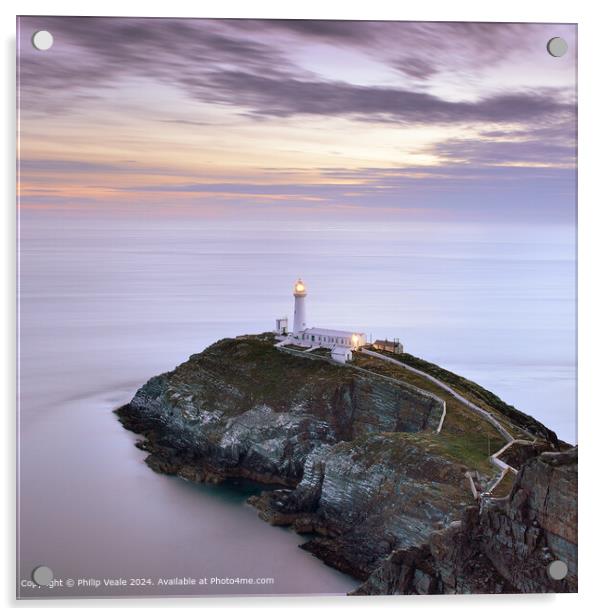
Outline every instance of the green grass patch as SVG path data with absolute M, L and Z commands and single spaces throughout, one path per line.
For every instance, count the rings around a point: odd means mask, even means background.
M 508 496 L 514 484 L 515 478 L 516 480 L 516 475 L 510 471 L 508 471 L 500 483 L 496 487 L 491 495 L 497 498 L 502 498 Z
M 179 366 L 169 375 L 170 381 L 183 390 L 189 388 L 195 392 L 195 401 L 199 407 L 218 409 L 229 415 L 237 415 L 257 405 L 266 404 L 276 411 L 289 409 L 291 400 L 296 397 L 302 402 L 307 402 L 319 417 L 321 406 L 326 406 L 332 396 L 333 386 L 343 384 L 352 380 L 355 375 L 350 371 L 327 362 L 315 361 L 276 349 L 269 337 L 242 336 L 236 339 L 222 339 Z
M 442 454 L 456 461 L 465 465 L 471 470 L 477 470 L 485 475 L 490 475 L 494 472 L 493 467 L 489 459 L 489 450 L 493 454 L 496 450 L 496 446 L 486 435 L 468 432 L 462 435 L 441 433 L 437 442 L 438 447 Z
M 348 442 L 336 445 L 344 450 L 354 451 L 368 464 L 376 464 L 385 458 L 395 464 L 403 464 L 406 458 L 408 445 L 419 448 L 431 454 L 451 461 L 459 465 L 463 472 L 467 470 L 478 470 L 482 475 L 491 477 L 496 473 L 495 468 L 489 460 L 488 452 L 490 444 L 487 438 L 482 435 L 469 433 L 460 435 L 444 434 L 436 434 L 427 432 L 417 433 L 397 433 L 366 434 Z

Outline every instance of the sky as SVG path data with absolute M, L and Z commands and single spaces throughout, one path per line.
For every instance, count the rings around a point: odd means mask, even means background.
M 546 223 L 573 224 L 576 212 L 576 25 L 268 20 L 223 20 L 43 17 L 18 17 L 19 193 L 21 210 L 71 216 L 94 213 L 110 216 L 282 219 L 339 217 L 370 221 L 506 222 L 528 225 Z M 54 46 L 44 53 L 30 45 L 33 32 L 46 29 L 54 35 Z M 546 42 L 555 35 L 567 40 L 569 53 L 558 59 L 546 53 Z

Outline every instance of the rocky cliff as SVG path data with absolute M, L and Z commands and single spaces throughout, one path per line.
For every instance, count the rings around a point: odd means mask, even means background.
M 470 424 L 470 433 L 481 430 L 481 437 L 459 434 L 457 417 L 452 431 L 436 433 L 444 409 L 440 398 L 402 381 L 351 366 L 335 365 L 327 361 L 296 356 L 274 348 L 272 335 L 221 340 L 168 373 L 150 379 L 128 404 L 116 411 L 125 427 L 145 436 L 138 445 L 149 452 L 147 463 L 153 470 L 178 475 L 189 480 L 218 482 L 230 477 L 241 477 L 282 488 L 267 490 L 250 500 L 263 519 L 273 524 L 288 525 L 313 537 L 302 546 L 329 564 L 363 581 L 357 593 L 474 592 L 572 590 L 572 577 L 560 588 L 537 575 L 521 586 L 515 576 L 517 561 L 544 564 L 553 556 L 571 561 L 571 576 L 576 570 L 573 548 L 577 539 L 563 526 L 562 509 L 574 506 L 576 463 L 554 463 L 544 454 L 526 462 L 508 500 L 482 501 L 481 510 L 475 507 L 464 473 L 479 464 L 484 484 L 495 477 L 495 469 L 486 461 L 487 425 Z M 470 570 L 485 571 L 483 563 L 491 564 L 486 582 Z M 561 484 L 567 498 L 552 497 Z M 557 448 L 553 440 L 542 444 L 542 450 Z
M 414 548 L 394 550 L 354 594 L 380 594 L 573 592 L 577 592 L 577 448 L 560 453 L 546 452 L 530 460 L 522 467 L 509 495 L 501 499 L 484 499 L 479 506 L 466 507 L 460 520 L 443 530 L 432 533 L 428 541 Z M 561 560 L 568 565 L 568 574 L 563 580 L 552 580 L 546 571 L 553 560 Z

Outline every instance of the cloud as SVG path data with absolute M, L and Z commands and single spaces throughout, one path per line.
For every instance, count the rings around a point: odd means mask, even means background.
M 417 80 L 423 80 L 440 72 L 464 75 L 513 61 L 524 62 L 526 56 L 539 55 L 545 63 L 544 45 L 550 37 L 561 35 L 569 40 L 569 56 L 573 62 L 576 56 L 576 47 L 573 43 L 576 35 L 576 25 L 566 24 L 472 22 L 440 22 L 301 20 L 259 20 L 246 23 L 243 19 L 240 24 L 246 31 L 253 30 L 266 33 L 281 31 L 290 36 L 294 42 L 318 43 L 357 49 Z
M 424 81 L 446 67 L 487 62 L 500 47 L 520 48 L 519 40 L 533 25 L 517 24 L 426 24 L 395 22 L 276 21 L 26 17 L 20 19 L 21 36 L 24 41 L 34 29 L 44 27 L 54 32 L 56 44 L 51 51 L 43 55 L 24 44 L 20 61 L 20 80 L 23 106 L 57 113 L 75 106 L 95 95 L 110 97 L 109 91 L 128 78 L 140 77 L 178 87 L 194 100 L 233 107 L 240 113 L 262 118 L 277 118 L 298 115 L 343 116 L 374 122 L 427 123 L 529 121 L 547 116 L 570 113 L 575 108 L 550 90 L 508 91 L 472 101 L 450 101 L 418 89 L 388 85 L 379 87 L 323 79 L 291 62 L 280 37 L 284 34 L 304 40 L 323 38 L 334 44 L 360 45 L 387 56 L 384 60 L 397 70 L 419 81 Z
M 295 19 L 285 20 L 252 20 L 239 22 L 242 27 L 246 29 L 251 28 L 256 31 L 275 31 L 280 30 L 297 35 L 304 39 L 317 39 L 335 43 L 339 42 L 356 45 L 373 39 L 376 34 L 374 27 L 377 22 L 330 20 L 299 20 Z
M 544 216 L 547 222 L 574 222 L 576 174 L 574 169 L 531 166 L 514 167 L 472 162 L 442 162 L 436 166 L 340 168 L 324 168 L 303 172 L 297 169 L 260 170 L 247 181 L 236 180 L 199 182 L 191 177 L 167 181 L 158 169 L 131 166 L 124 174 L 121 165 L 86 164 L 74 165 L 69 161 L 32 160 L 24 164 L 34 176 L 43 170 L 55 173 L 51 180 L 30 184 L 20 197 L 21 206 L 50 209 L 63 207 L 121 211 L 133 214 L 142 211 L 187 211 L 192 215 L 213 211 L 225 216 L 255 216 L 272 207 L 275 216 L 291 216 L 313 210 L 326 218 L 343 210 L 388 221 L 391 216 L 411 215 L 412 220 L 432 220 L 440 216 L 456 220 L 511 220 L 536 223 Z M 137 183 L 132 185 L 132 173 L 136 173 Z M 63 182 L 63 171 L 68 172 Z
M 426 151 L 446 161 L 478 166 L 519 165 L 527 167 L 539 165 L 573 167 L 576 163 L 576 125 L 571 119 L 550 124 L 536 125 L 514 130 L 496 130 L 482 131 L 478 139 L 457 138 L 444 140 L 430 147 Z
M 20 168 L 21 172 L 43 173 L 68 172 L 83 173 L 87 172 L 98 173 L 118 172 L 128 167 L 121 164 L 103 163 L 87 161 L 81 161 L 57 159 L 45 159 L 25 158 L 20 160 Z
M 226 104 L 235 98 L 238 104 L 250 109 L 255 115 L 270 117 L 286 117 L 298 114 L 333 116 L 349 116 L 378 121 L 409 123 L 492 122 L 518 122 L 533 119 L 540 119 L 545 115 L 569 113 L 575 108 L 542 91 L 502 94 L 473 102 L 450 102 L 427 93 L 397 88 L 360 86 L 343 82 L 311 81 L 293 78 L 284 79 L 235 71 L 223 71 L 210 77 L 212 101 Z M 184 80 L 192 94 L 202 98 L 208 96 L 206 79 L 188 78 Z
M 216 123 L 200 121 L 184 119 L 163 119 L 159 122 L 170 124 L 176 124 L 205 127 L 206 126 L 214 126 Z
M 423 58 L 415 57 L 405 57 L 407 58 L 402 58 L 398 61 L 393 63 L 395 69 L 408 76 L 420 80 L 425 80 L 430 78 L 437 73 L 439 69 L 432 63 Z
M 225 20 L 52 17 L 20 17 L 19 22 L 20 51 L 19 64 L 19 79 L 22 104 L 37 109 L 45 107 L 47 112 L 54 113 L 77 106 L 79 97 L 108 96 L 111 89 L 132 78 L 146 78 L 159 83 L 182 85 L 192 76 L 199 78 L 227 67 L 235 67 L 252 73 L 277 74 L 282 66 L 293 72 L 295 67 L 277 50 L 262 41 L 245 38 Z M 54 34 L 55 44 L 49 52 L 39 53 L 29 43 L 33 31 L 45 28 Z
M 551 220 L 572 221 L 574 214 L 575 170 L 532 166 L 514 167 L 448 162 L 434 167 L 366 168 L 351 170 L 343 168 L 320 169 L 323 183 L 300 180 L 294 183 L 276 183 L 272 181 L 282 177 L 282 172 L 250 182 L 193 182 L 159 185 L 155 183 L 124 188 L 125 192 L 141 195 L 151 193 L 218 198 L 238 208 L 245 203 L 261 204 L 280 200 L 283 213 L 290 206 L 296 208 L 305 202 L 305 207 L 334 207 L 342 204 L 372 212 L 376 216 L 385 211 L 400 212 L 410 207 L 421 213 L 416 216 L 428 219 L 436 211 L 445 211 L 461 220 L 478 216 L 501 220 L 513 211 L 513 217 L 536 221 L 545 207 Z
M 555 165 L 573 165 L 575 161 L 575 147 L 571 143 L 563 144 L 552 144 L 533 140 L 519 141 L 503 141 L 464 139 L 453 139 L 439 143 L 430 150 L 443 158 L 472 164 L 476 161 L 483 165 L 526 165 L 530 164 Z
M 322 208 L 321 213 L 348 208 L 371 213 L 416 211 L 426 218 L 442 212 L 463 219 L 482 216 L 498 219 L 511 216 L 537 221 L 546 207 L 550 218 L 569 220 L 573 217 L 575 118 L 570 70 L 554 88 L 511 87 L 490 68 L 527 52 L 560 26 L 526 24 L 437 24 L 394 22 L 366 22 L 20 17 L 19 92 L 23 114 L 74 114 L 55 124 L 47 117 L 35 129 L 66 127 L 68 140 L 81 124 L 101 128 L 88 103 L 100 101 L 99 110 L 120 114 L 118 151 L 102 150 L 101 160 L 68 160 L 65 152 L 50 160 L 25 156 L 20 169 L 33 191 L 21 201 L 55 207 L 63 197 L 52 191 L 59 187 L 72 207 L 79 203 L 103 207 L 207 207 L 252 214 L 255 207 Z M 205 127 L 204 104 L 214 105 L 210 115 L 221 120 L 219 109 L 228 109 L 241 116 L 241 139 L 252 148 L 253 131 L 243 130 L 255 121 L 286 118 L 265 139 L 274 139 L 274 149 L 285 143 L 296 155 L 289 160 L 297 169 L 259 169 L 273 160 L 253 160 L 245 168 L 200 169 L 201 175 L 191 175 L 174 156 L 162 166 L 145 165 L 146 149 L 156 149 L 154 130 L 174 137 L 175 149 L 182 131 L 169 131 L 158 123 Z M 402 126 L 446 126 L 438 142 L 419 152 L 437 160 L 434 166 L 394 166 L 370 167 L 362 166 L 383 148 L 370 135 L 355 156 L 348 133 L 338 142 L 346 128 L 332 122 L 333 132 L 314 137 L 303 123 L 308 118 L 341 118 Z M 359 50 L 371 60 L 366 66 L 384 67 L 382 80 L 375 84 L 365 67 L 339 78 L 335 71 Z M 317 168 L 320 148 L 352 153 L 348 168 Z M 33 30 L 51 29 L 56 43 L 46 54 L 35 51 L 28 43 Z M 142 109 L 149 135 L 129 131 L 129 120 Z M 468 95 L 452 97 L 445 85 L 469 82 Z M 238 133 L 223 131 L 226 153 L 238 147 Z M 493 85 L 488 90 L 479 83 L 484 66 Z M 421 143 L 434 141 L 437 129 L 421 132 Z M 330 71 L 319 72 L 323 52 L 325 65 L 331 59 Z M 25 146 L 36 142 L 34 130 L 22 142 Z M 166 95 L 160 85 L 175 89 L 175 96 Z M 218 128 L 211 138 L 222 139 Z M 87 151 L 77 147 L 63 152 Z M 31 153 L 48 150 L 32 147 Z M 127 156 L 141 163 L 123 161 Z M 130 87 L 122 97 L 121 87 Z
M 153 175 L 160 174 L 165 176 L 176 174 L 165 167 L 142 165 L 134 160 L 119 160 L 115 162 L 76 160 L 53 158 L 23 158 L 19 159 L 20 172 L 25 175 L 40 176 L 59 174 L 96 174 L 100 176 L 113 174 L 124 175 Z

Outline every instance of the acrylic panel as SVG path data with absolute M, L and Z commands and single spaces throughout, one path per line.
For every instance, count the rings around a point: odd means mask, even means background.
M 576 276 L 576 24 L 49 17 L 26 16 L 17 19 L 18 169 L 18 481 L 17 597 L 55 597 L 512 593 L 577 592 Z

